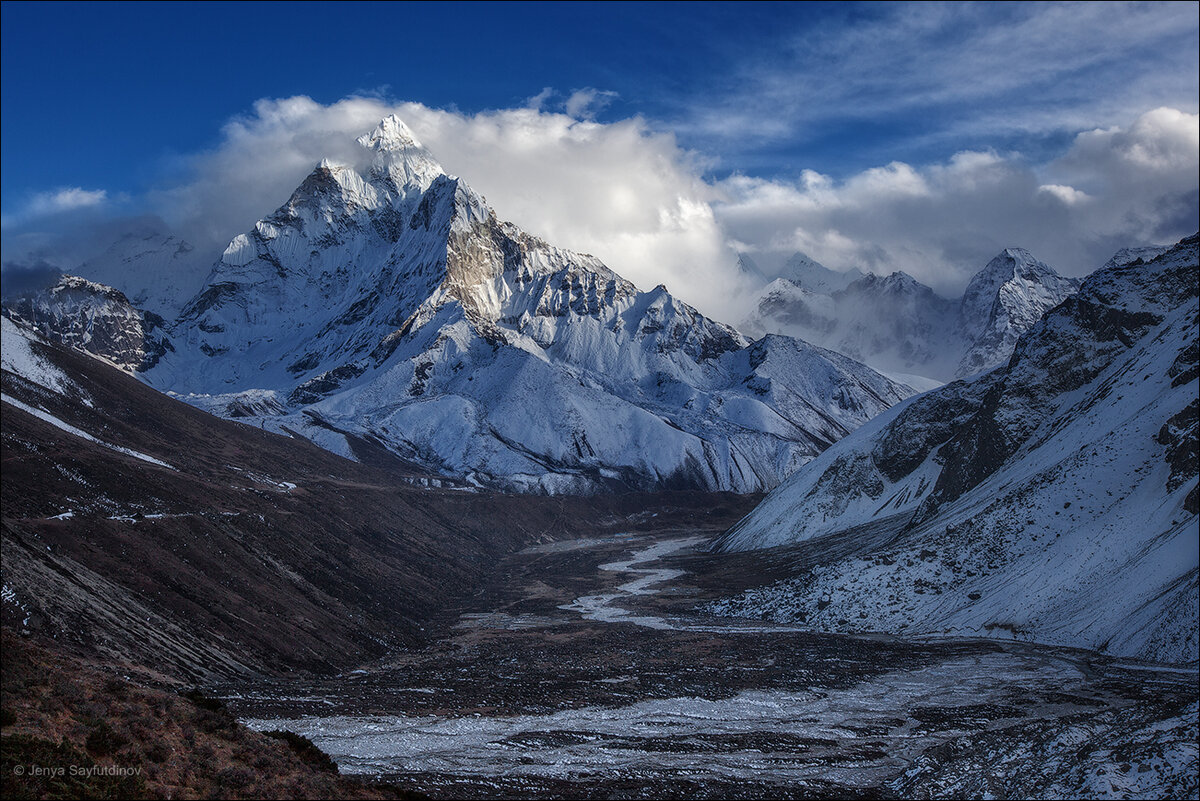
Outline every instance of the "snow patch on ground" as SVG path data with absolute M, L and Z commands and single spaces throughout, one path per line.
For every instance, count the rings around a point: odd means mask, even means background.
M 67 376 L 64 372 L 36 354 L 31 346 L 31 342 L 36 341 L 33 335 L 18 326 L 7 317 L 0 317 L 0 363 L 3 369 L 13 373 L 39 386 L 61 395 L 77 395 L 83 397 L 86 405 L 91 406 L 91 400 Z
M 476 716 L 344 716 L 246 720 L 256 730 L 286 729 L 308 736 L 350 774 L 439 773 L 481 777 L 534 776 L 568 780 L 626 776 L 685 775 L 697 780 L 822 781 L 863 788 L 913 780 L 922 770 L 931 774 L 944 767 L 925 757 L 945 744 L 996 735 L 989 771 L 1000 779 L 1036 773 L 1037 746 L 1007 735 L 1007 726 L 1042 726 L 1067 741 L 1090 724 L 1071 722 L 1087 711 L 1067 695 L 1082 688 L 1085 676 L 1070 662 L 1006 653 L 954 659 L 922 669 L 883 674 L 847 689 L 801 691 L 755 690 L 720 699 L 688 697 L 648 700 L 617 708 L 588 707 L 545 714 L 491 718 Z M 1081 750 L 1097 757 L 1084 763 L 1091 770 L 1039 778 L 1052 783 L 1054 794 L 1037 785 L 1029 788 L 1035 796 L 1068 797 L 1097 788 L 1089 777 L 1106 774 L 1103 765 L 1119 763 L 1118 748 L 1126 742 L 1155 740 L 1163 758 L 1135 777 L 1137 789 L 1152 795 L 1185 785 L 1195 763 L 1195 742 L 1187 739 L 1196 727 L 1195 705 L 1177 719 L 1123 729 L 1104 720 L 1088 729 L 1086 742 L 1065 743 L 1057 751 L 1067 757 Z M 1063 700 L 1024 710 L 1009 706 L 1012 697 L 1033 687 L 1055 687 Z M 921 710 L 937 710 L 949 723 L 929 727 Z M 1096 741 L 1110 745 L 1112 754 L 1097 752 Z M 931 778 L 951 783 L 939 773 Z M 862 742 L 868 730 L 870 749 Z
M 137 451 L 103 441 L 65 422 L 43 410 L 32 407 L 6 394 L 1 394 L 0 398 L 5 402 L 58 428 L 63 431 L 119 453 L 153 464 L 175 470 L 173 466 L 163 461 Z

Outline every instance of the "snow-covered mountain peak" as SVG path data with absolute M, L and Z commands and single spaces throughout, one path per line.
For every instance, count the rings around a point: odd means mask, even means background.
M 964 293 L 963 300 L 963 316 L 978 321 L 986 316 L 994 302 L 1001 286 L 1014 280 L 1036 281 L 1044 277 L 1061 278 L 1052 268 L 1036 259 L 1030 252 L 1021 248 L 1006 248 L 973 276 Z
M 63 275 L 55 285 L 41 292 L 30 293 L 5 299 L 4 312 L 46 338 L 104 358 L 123 369 L 133 372 L 149 369 L 173 347 L 163 332 L 164 320 L 156 314 L 136 308 L 120 290 L 77 276 Z
M 912 390 L 843 357 L 779 337 L 751 349 L 749 339 L 674 298 L 664 285 L 644 293 L 592 256 L 560 249 L 502 219 L 465 181 L 447 174 L 398 118 L 388 118 L 358 142 L 374 160 L 368 170 L 323 161 L 281 208 L 232 241 L 203 287 L 173 325 L 171 351 L 145 376 L 151 384 L 185 394 L 217 413 L 241 414 L 246 396 L 271 397 L 274 411 L 260 422 L 300 432 L 343 454 L 354 437 L 378 442 L 399 456 L 472 482 L 536 492 L 588 492 L 603 488 L 695 487 L 743 492 L 768 490 L 800 464 Z
M 1149 262 L 1170 249 L 1170 246 L 1148 246 L 1144 247 L 1131 247 L 1119 249 L 1100 269 L 1104 270 L 1112 267 L 1125 266 L 1137 262 L 1144 263 Z
M 851 283 L 861 278 L 865 275 L 858 268 L 842 272 L 830 269 L 805 254 L 798 251 L 787 260 L 780 277 L 787 279 L 813 293 L 829 295 L 845 288 Z
M 1023 248 L 1007 248 L 990 261 L 969 283 L 961 302 L 959 312 L 959 325 L 965 339 L 973 343 L 960 362 L 956 377 L 967 377 L 1002 362 L 1011 351 L 1018 337 L 1035 323 L 1049 310 L 1077 291 L 1079 282 L 1063 277 Z
M 357 143 L 372 154 L 369 176 L 372 181 L 388 179 L 402 194 L 414 188 L 424 191 L 440 176 L 445 174 L 443 167 L 396 115 L 389 115 L 371 132 L 358 138 Z
M 371 150 L 384 151 L 398 151 L 408 149 L 425 149 L 405 123 L 397 115 L 392 114 L 382 120 L 372 132 L 360 136 L 356 141 L 362 146 Z
M 739 275 L 758 284 L 765 282 L 766 278 L 755 261 L 749 254 L 739 252 L 736 267 Z
M 1015 276 L 1036 274 L 1041 275 L 1058 275 L 1055 271 L 1024 248 L 1012 247 L 1005 249 L 999 254 L 988 262 L 982 270 L 973 277 L 972 283 L 990 280 L 1007 280 Z
M 902 271 L 896 271 L 884 276 L 873 274 L 867 274 L 848 285 L 847 291 L 852 293 L 856 291 L 871 290 L 893 295 L 934 294 L 931 289 L 918 281 L 910 275 Z

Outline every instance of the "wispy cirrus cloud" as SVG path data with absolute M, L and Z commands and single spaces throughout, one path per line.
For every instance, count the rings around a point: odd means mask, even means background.
M 36 193 L 20 206 L 16 213 L 4 216 L 3 223 L 4 227 L 42 217 L 93 208 L 103 205 L 109 198 L 108 193 L 105 189 L 89 190 L 79 187 L 62 187 L 53 190 Z
M 1196 113 L 1198 86 L 1198 4 L 1176 3 L 883 4 L 852 7 L 817 26 L 806 25 L 769 52 L 752 52 L 729 64 L 723 79 L 670 101 L 673 128 L 697 147 L 726 154 L 726 165 L 757 162 L 767 167 L 858 168 L 890 158 L 934 161 L 965 148 L 1004 146 L 1029 150 L 1030 139 L 1058 136 L 1062 139 L 1084 128 L 1123 124 L 1148 108 L 1166 106 Z

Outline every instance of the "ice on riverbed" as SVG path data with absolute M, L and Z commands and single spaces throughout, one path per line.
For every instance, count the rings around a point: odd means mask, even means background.
M 257 730 L 285 728 L 311 738 L 350 774 L 377 774 L 430 772 L 479 777 L 522 776 L 561 779 L 685 774 L 697 780 L 830 781 L 846 787 L 871 787 L 895 779 L 933 746 L 971 734 L 997 732 L 1021 720 L 1069 731 L 1079 727 L 1079 714 L 1095 710 L 1075 703 L 1070 694 L 1082 691 L 1089 679 L 1071 661 L 1026 653 L 995 653 L 949 661 L 918 670 L 890 672 L 847 689 L 802 691 L 757 690 L 717 699 L 686 697 L 648 700 L 617 708 L 590 707 L 547 714 L 505 717 L 371 716 L 308 717 L 293 719 L 253 719 L 245 722 Z M 1062 700 L 985 716 L 973 712 L 983 704 L 1003 704 L 1034 687 L 1054 688 Z M 1173 754 L 1183 754 L 1187 732 L 1195 727 L 1195 707 L 1181 719 L 1164 724 Z M 948 723 L 931 728 L 912 714 L 925 708 L 944 712 Z M 1022 770 L 1021 743 L 1011 742 L 1012 770 Z M 1175 765 L 1158 778 L 1167 781 L 1187 765 Z M 1100 726 L 1090 740 L 1105 737 Z

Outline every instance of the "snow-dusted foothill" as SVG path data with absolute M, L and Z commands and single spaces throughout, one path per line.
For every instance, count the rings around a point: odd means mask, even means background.
M 1021 248 L 1009 248 L 1000 253 L 972 278 L 962 298 L 956 301 L 942 297 L 904 272 L 881 276 L 829 270 L 803 254 L 795 254 L 782 276 L 763 288 L 743 329 L 755 334 L 770 332 L 792 335 L 851 356 L 904 381 L 909 374 L 940 382 L 972 376 L 1007 361 L 1018 338 L 1046 312 L 1078 289 L 1078 281 L 1065 278 Z
M 399 119 L 391 116 L 360 140 L 364 166 L 322 162 L 278 210 L 232 240 L 201 290 L 187 303 L 171 331 L 174 349 L 142 376 L 152 385 L 225 416 L 256 417 L 265 427 L 307 433 L 324 446 L 342 450 L 345 433 L 383 444 L 399 456 L 477 484 L 534 492 L 593 492 L 607 487 L 686 488 L 748 492 L 767 490 L 832 443 L 913 391 L 846 357 L 775 335 L 752 343 L 733 328 L 705 317 L 660 287 L 644 293 L 592 257 L 555 247 L 499 219 L 484 199 L 458 178 L 448 175 Z
M 136 308 L 124 294 L 114 288 L 74 276 L 63 275 L 55 285 L 45 290 L 16 296 L 4 301 L 4 311 L 48 339 L 105 358 L 126 371 L 135 372 L 151 368 L 172 346 L 165 332 L 166 322 L 156 314 Z
M 35 351 L 35 343 L 39 342 L 38 335 L 6 316 L 0 316 L 0 364 L 3 370 L 11 373 L 32 385 L 64 396 L 86 398 L 82 391 L 65 373 Z M 85 404 L 91 401 L 84 400 Z
M 852 552 L 795 577 L 716 605 L 717 612 L 803 621 L 819 629 L 1011 636 L 1169 662 L 1194 662 L 1198 659 L 1197 414 L 1198 239 L 1194 235 L 1149 261 L 1102 269 L 1020 338 L 1007 365 L 970 381 L 958 381 L 899 404 L 847 437 L 794 474 L 717 543 L 722 550 L 751 550 L 841 536 Z

